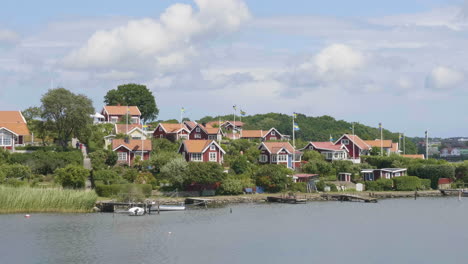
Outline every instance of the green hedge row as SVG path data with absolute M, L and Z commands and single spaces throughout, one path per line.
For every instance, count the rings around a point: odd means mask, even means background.
M 431 188 L 431 179 L 421 179 L 415 176 L 402 176 L 400 177 L 396 177 L 392 179 L 380 179 L 376 181 L 368 181 L 365 183 L 366 187 L 366 190 L 371 191 L 392 191 L 390 190 L 402 191 L 428 190 Z
M 152 190 L 152 185 L 150 184 L 113 184 L 111 185 L 97 184 L 95 188 L 96 193 L 101 197 L 108 197 L 117 196 L 121 194 L 136 193 L 134 192 L 140 193 L 147 197 L 151 196 Z

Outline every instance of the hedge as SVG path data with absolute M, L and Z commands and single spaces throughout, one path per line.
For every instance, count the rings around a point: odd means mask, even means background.
M 393 186 L 393 181 L 390 179 L 379 179 L 376 181 L 366 181 L 365 186 L 367 191 L 388 191 L 392 190 Z
M 395 186 L 395 190 L 400 191 L 413 191 L 422 189 L 421 181 L 418 177 L 414 176 L 403 176 L 399 177 L 393 178 L 394 186 Z
M 451 165 L 420 165 L 418 166 L 412 166 L 408 168 L 408 174 L 417 176 L 417 177 L 425 179 L 431 179 L 431 187 L 436 190 L 438 186 L 438 178 L 448 178 L 455 179 L 455 167 Z
M 109 197 L 116 196 L 120 194 L 125 194 L 131 192 L 131 191 L 136 189 L 136 191 L 141 193 L 146 197 L 147 197 L 151 196 L 152 190 L 152 185 L 150 184 L 113 184 L 111 185 L 97 184 L 95 188 L 95 192 L 101 197 Z

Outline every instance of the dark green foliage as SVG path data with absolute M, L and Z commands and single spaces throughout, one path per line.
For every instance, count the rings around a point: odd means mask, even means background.
M 122 180 L 122 178 L 116 171 L 112 170 L 99 170 L 93 172 L 93 177 L 95 181 L 100 181 L 106 184 L 107 185 L 118 183 Z
M 111 167 L 115 165 L 117 161 L 117 154 L 114 152 L 110 150 L 99 149 L 89 154 L 89 158 L 90 157 L 93 170 L 102 170 Z
M 177 152 L 181 144 L 180 142 L 171 142 L 170 140 L 163 138 L 157 138 L 152 140 L 152 148 L 154 153 L 165 152 Z
M 317 151 L 310 150 L 306 150 L 303 155 L 302 158 L 302 160 L 307 161 L 323 161 L 325 160 L 324 156 Z
M 307 183 L 303 182 L 298 182 L 296 183 L 292 183 L 288 189 L 289 191 L 294 192 L 300 192 L 304 193 L 307 192 Z
M 191 183 L 210 184 L 218 182 L 222 182 L 226 175 L 223 171 L 223 167 L 217 163 L 213 162 L 188 162 L 187 172 L 188 178 L 187 180 Z
M 4 185 L 10 186 L 13 187 L 22 187 L 28 185 L 28 182 L 14 178 L 7 178 L 4 183 Z
M 330 191 L 335 192 L 339 191 L 338 190 L 335 184 L 328 182 L 326 182 L 322 180 L 321 180 L 317 182 L 316 183 L 316 187 L 318 191 L 324 191 L 326 186 L 330 187 Z
M 389 191 L 393 189 L 393 181 L 390 179 L 379 179 L 376 181 L 366 181 L 365 184 L 366 190 L 371 191 Z
M 183 187 L 184 183 L 188 181 L 187 169 L 188 165 L 188 164 L 185 159 L 180 156 L 179 157 L 172 160 L 167 163 L 161 168 L 160 173 L 160 178 L 169 182 L 172 186 L 179 187 Z
M 32 177 L 32 173 L 30 168 L 26 166 L 18 164 L 13 164 L 9 165 L 5 164 L 0 166 L 0 183 L 2 179 L 13 179 L 24 180 L 28 180 Z
M 145 85 L 133 84 L 123 84 L 125 85 L 120 85 L 115 89 L 108 91 L 104 98 L 104 102 L 108 105 L 114 105 L 121 104 L 119 105 L 137 106 L 142 114 L 141 118 L 145 121 L 151 121 L 157 118 L 159 111 L 157 107 L 155 99 L 152 93 Z
M 86 180 L 89 175 L 89 171 L 81 166 L 69 165 L 64 168 L 60 168 L 55 170 L 54 175 L 54 180 L 65 188 L 74 188 L 72 189 L 84 188 Z
M 44 151 L 38 151 L 31 153 L 14 153 L 10 155 L 9 163 L 15 164 L 13 163 L 21 164 L 25 165 L 31 168 L 32 173 L 45 175 L 54 173 L 57 168 L 62 168 L 68 165 L 83 165 L 83 157 L 81 151 L 77 150 L 73 151 L 56 152 Z
M 335 170 L 333 167 L 331 163 L 321 160 L 312 160 L 305 164 L 302 168 L 303 172 L 308 173 L 314 174 L 318 174 L 322 176 L 334 175 L 335 174 Z
M 232 176 L 229 176 L 224 179 L 221 183 L 220 189 L 218 190 L 220 194 L 229 195 L 233 195 L 242 194 L 243 192 L 243 185 L 242 180 Z
M 183 157 L 181 155 L 175 152 L 167 151 L 160 151 L 162 152 L 157 152 L 151 156 L 149 161 L 147 162 L 150 167 L 151 165 L 151 172 L 154 174 L 159 174 L 163 166 L 175 159 Z
M 438 186 L 438 178 L 446 178 L 455 179 L 455 167 L 449 164 L 446 165 L 425 165 L 413 166 L 408 169 L 408 174 L 417 176 L 417 177 L 425 179 L 431 179 L 431 187 L 436 190 Z
M 431 188 L 431 180 L 429 179 L 420 179 L 421 183 L 421 186 L 423 190 L 430 190 Z
M 135 188 L 139 191 L 146 197 L 150 197 L 152 192 L 152 188 L 151 184 L 118 184 L 106 185 L 98 184 L 95 189 L 96 193 L 101 197 L 111 197 L 118 196 L 124 194 L 129 193 Z
M 237 174 L 243 174 L 249 171 L 250 167 L 250 163 L 249 162 L 245 156 L 236 156 L 230 163 L 230 168 Z
M 286 189 L 288 185 L 292 183 L 292 178 L 286 175 L 292 175 L 294 172 L 282 165 L 272 164 L 267 164 L 265 165 L 259 166 L 258 170 L 255 173 L 255 179 L 257 186 L 264 187 L 267 192 L 279 192 Z
M 87 130 L 85 134 L 84 132 L 79 138 L 81 142 L 85 142 L 88 148 L 88 151 L 91 152 L 103 149 L 105 144 L 104 137 L 112 134 L 112 130 L 114 129 L 114 124 L 106 123 L 104 124 L 93 124 L 89 125 Z
M 393 178 L 394 186 L 396 191 L 412 191 L 419 190 L 423 189 L 421 182 L 421 181 L 422 180 L 417 177 L 413 176 L 400 176 L 402 177 L 397 177 Z

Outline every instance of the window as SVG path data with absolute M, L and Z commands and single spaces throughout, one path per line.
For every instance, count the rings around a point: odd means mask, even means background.
M 197 134 L 199 133 L 195 134 L 194 138 L 199 138 L 197 139 L 201 138 L 201 134 Z
M 138 122 L 138 117 L 132 117 L 131 120 L 132 125 L 133 124 L 137 124 Z
M 385 173 L 386 179 L 390 179 L 391 177 L 390 173 Z
M 274 132 L 273 130 L 271 133 L 272 136 L 275 136 L 276 134 L 275 130 Z
M 163 135 L 161 133 L 160 138 L 163 138 Z
M 273 162 L 277 162 L 277 155 L 271 155 L 271 161 Z
M 263 154 L 261 155 L 260 156 L 260 162 L 264 162 L 263 163 L 267 162 L 268 158 L 267 155 Z
M 12 138 L 9 134 L 5 133 L 0 133 L 0 145 L 3 146 L 11 146 L 12 144 Z
M 116 153 L 118 154 L 118 161 L 127 161 L 127 153 L 125 152 L 120 152 Z
M 160 125 L 159 130 L 159 131 L 163 131 L 163 129 Z
M 216 162 L 217 160 L 217 153 L 215 152 L 210 152 L 209 155 L 209 161 Z
M 115 123 L 113 124 L 117 123 L 118 119 L 118 117 L 113 117 L 115 116 L 111 117 L 111 123 Z
M 278 138 L 274 137 L 270 137 L 270 140 L 276 140 Z
M 284 155 L 278 155 L 278 161 L 281 162 L 287 162 L 288 155 L 286 155 L 282 154 Z
M 349 144 L 349 140 L 347 139 L 343 139 L 341 142 L 342 144 L 347 145 Z
M 309 149 L 312 150 L 315 148 L 311 145 L 310 147 L 309 145 Z
M 217 136 L 215 135 L 208 135 L 208 140 L 216 140 L 217 138 Z
M 395 177 L 401 176 L 401 173 L 400 172 L 396 172 L 395 175 Z
M 200 153 L 192 153 L 191 156 L 191 161 L 202 161 L 202 154 Z
M 216 150 L 216 146 L 217 145 L 214 144 L 210 145 L 210 150 Z
M 196 129 L 196 132 L 200 132 L 200 128 L 198 126 Z

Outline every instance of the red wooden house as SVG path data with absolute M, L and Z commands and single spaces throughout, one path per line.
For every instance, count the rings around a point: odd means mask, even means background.
M 142 160 L 148 160 L 150 156 L 150 152 L 152 151 L 152 144 L 151 140 L 138 140 L 130 139 L 126 141 L 125 139 L 114 139 L 112 142 L 112 150 L 117 153 L 118 158 L 117 163 L 121 164 L 125 164 L 132 165 L 134 161 L 136 156 L 140 156 Z
M 196 122 L 192 121 L 184 121 L 183 123 L 190 132 L 197 124 Z
M 190 132 L 184 124 L 163 123 L 159 123 L 157 127 L 155 129 L 153 133 L 153 137 L 156 138 L 165 138 L 174 141 L 181 139 L 187 139 Z
M 367 169 L 361 170 L 361 174 L 362 174 L 365 181 L 374 181 L 380 179 L 391 179 L 395 177 L 406 176 L 407 170 L 406 168 L 384 168 L 382 169 Z
M 220 164 L 223 162 L 225 152 L 218 143 L 214 140 L 184 140 L 179 148 L 179 153 L 182 154 L 185 159 L 190 162 L 216 162 Z
M 338 145 L 344 145 L 346 148 L 348 152 L 349 157 L 356 163 L 360 163 L 360 156 L 369 154 L 371 147 L 362 140 L 359 136 L 355 135 L 344 134 L 344 135 L 333 144 Z
M 122 106 L 118 105 L 116 106 L 106 106 L 102 109 L 101 113 L 104 117 L 104 121 L 110 123 L 116 123 L 120 121 L 122 121 L 122 119 L 125 115 L 129 115 L 130 117 L 129 123 L 134 124 L 140 124 L 141 118 L 141 113 L 137 106 Z
M 30 135 L 30 133 L 25 119 L 20 111 L 0 111 L 0 148 L 14 150 L 16 145 L 23 145 L 26 137 Z
M 259 159 L 259 163 L 264 164 L 282 164 L 289 168 L 295 168 L 300 167 L 302 154 L 301 152 L 295 150 L 292 145 L 288 142 L 262 142 L 260 146 L 257 148 L 261 151 Z
M 208 140 L 208 134 L 203 125 L 199 124 L 197 124 L 190 132 L 189 136 L 189 140 Z
M 236 133 L 234 133 L 228 134 L 228 137 L 232 139 L 241 139 L 256 140 L 265 141 L 282 140 L 286 140 L 287 138 L 286 136 L 281 134 L 277 129 L 273 128 L 271 128 L 271 129 L 267 131 L 261 130 L 242 130 Z
M 326 160 L 330 161 L 339 160 L 346 160 L 348 157 L 348 152 L 347 148 L 343 145 L 339 145 L 339 144 L 336 145 L 332 142 L 309 142 L 305 147 L 300 150 L 302 151 L 311 150 L 316 151 L 323 155 L 324 156 Z

